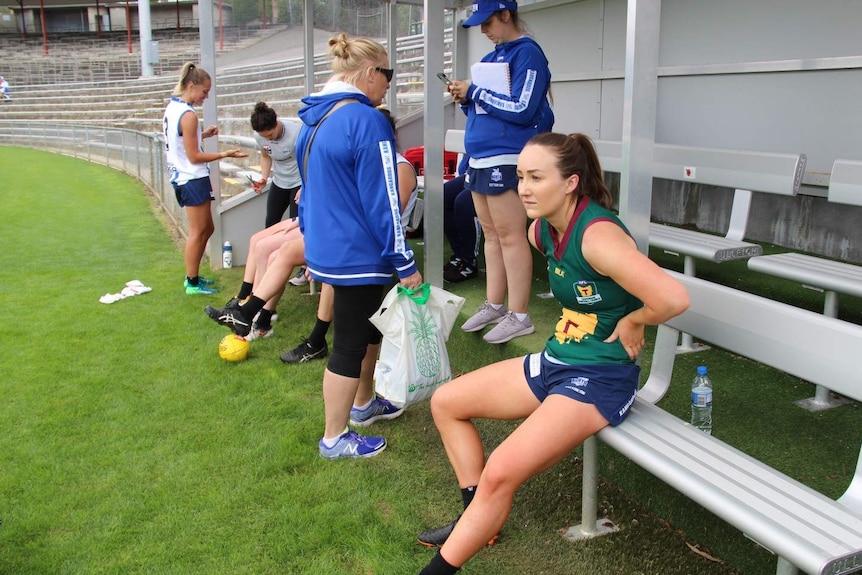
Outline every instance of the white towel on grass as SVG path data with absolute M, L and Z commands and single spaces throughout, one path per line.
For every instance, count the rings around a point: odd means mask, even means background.
M 125 298 L 149 292 L 153 289 L 147 286 L 138 280 L 131 280 L 125 284 L 125 286 L 120 293 L 110 294 L 106 294 L 99 299 L 100 302 L 106 304 L 110 304 Z

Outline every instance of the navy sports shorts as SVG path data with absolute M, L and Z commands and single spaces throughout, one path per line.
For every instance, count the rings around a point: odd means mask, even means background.
M 178 204 L 182 207 L 201 205 L 209 201 L 216 200 L 213 194 L 212 185 L 209 176 L 191 180 L 181 185 L 173 184 L 173 186 Z
M 480 194 L 489 195 L 498 195 L 510 189 L 517 191 L 518 186 L 517 169 L 515 165 L 505 165 L 489 168 L 468 168 L 465 176 L 465 188 Z
M 613 426 L 620 424 L 626 417 L 635 399 L 641 367 L 633 364 L 595 364 L 573 365 L 561 362 L 542 352 L 524 356 L 524 372 L 529 386 L 541 403 L 550 394 L 562 395 L 584 403 L 594 404 L 602 415 Z

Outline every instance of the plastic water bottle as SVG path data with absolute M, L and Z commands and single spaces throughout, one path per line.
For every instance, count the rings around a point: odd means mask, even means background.
M 691 396 L 692 407 L 691 408 L 691 424 L 708 434 L 712 433 L 712 401 L 713 389 L 711 381 L 707 374 L 707 367 L 702 365 L 697 367 L 697 374 L 692 383 Z
M 232 268 L 232 246 L 229 241 L 225 241 L 223 245 L 222 255 L 223 257 L 223 268 Z

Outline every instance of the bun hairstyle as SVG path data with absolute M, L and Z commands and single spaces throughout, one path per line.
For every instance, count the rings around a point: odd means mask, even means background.
M 275 111 L 264 102 L 258 102 L 255 106 L 250 118 L 252 129 L 257 132 L 273 129 L 277 124 L 277 115 Z
M 556 166 L 564 178 L 577 174 L 579 178 L 579 182 L 576 192 L 576 197 L 586 196 L 606 208 L 611 209 L 613 202 L 613 198 L 604 181 L 604 175 L 594 145 L 589 137 L 580 133 L 575 133 L 568 135 L 550 132 L 546 132 L 535 136 L 528 141 L 526 145 L 538 145 L 546 148 L 557 157 Z
M 386 49 L 376 41 L 362 37 L 350 39 L 345 33 L 339 33 L 328 40 L 328 53 L 331 59 L 331 67 L 334 79 L 341 80 L 356 85 L 358 81 L 367 70 L 376 66 L 382 61 L 387 59 Z
M 172 93 L 173 96 L 181 96 L 187 86 L 191 84 L 196 85 L 202 84 L 206 81 L 211 79 L 209 74 L 203 69 L 198 67 L 192 62 L 186 62 L 182 68 L 180 73 L 178 82 L 175 87 Z

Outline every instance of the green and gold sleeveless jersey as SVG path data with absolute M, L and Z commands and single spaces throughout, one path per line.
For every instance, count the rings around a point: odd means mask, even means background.
M 619 319 L 634 310 L 642 307 L 642 303 L 607 276 L 599 275 L 584 259 L 581 249 L 583 234 L 589 225 L 598 221 L 610 221 L 628 231 L 616 215 L 585 197 L 581 197 L 564 238 L 556 238 L 556 233 L 545 219 L 539 219 L 537 243 L 547 258 L 550 288 L 562 308 L 562 314 L 555 327 L 554 334 L 547 340 L 546 349 L 550 356 L 569 364 L 598 363 L 633 364 L 620 342 L 607 343 L 603 342 L 613 331 Z

